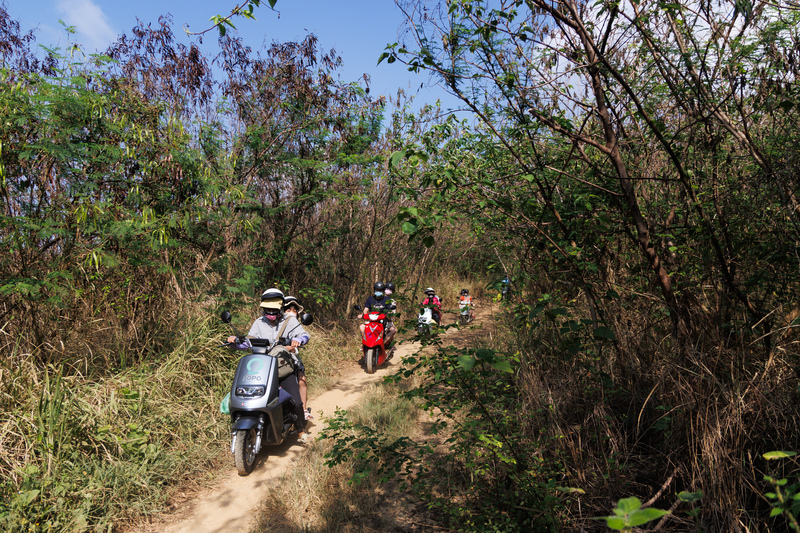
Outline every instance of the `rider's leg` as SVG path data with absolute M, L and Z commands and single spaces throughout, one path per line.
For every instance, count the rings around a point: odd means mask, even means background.
M 298 382 L 299 394 L 304 407 L 304 409 L 307 405 L 307 385 L 305 373 L 299 370 L 298 375 Z
M 397 329 L 392 323 L 387 330 L 386 336 L 384 340 L 385 340 L 385 345 L 389 345 L 397 332 Z
M 366 323 L 362 323 L 359 327 L 360 329 L 362 341 L 365 339 L 365 335 Z M 358 360 L 359 364 L 360 363 L 364 361 L 364 353 L 363 344 L 362 346 L 362 352 Z
M 300 433 L 304 432 L 306 423 L 303 404 L 301 400 L 297 375 L 293 373 L 288 376 L 280 382 L 281 387 L 288 393 L 291 395 L 295 405 L 292 410 L 296 417 L 295 426 L 299 431 Z

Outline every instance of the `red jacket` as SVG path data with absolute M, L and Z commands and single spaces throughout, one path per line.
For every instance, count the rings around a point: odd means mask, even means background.
M 438 309 L 441 305 L 441 300 L 437 297 L 439 296 L 435 296 L 431 299 L 427 297 L 426 298 L 422 303 L 423 306 L 430 305 L 432 305 Z

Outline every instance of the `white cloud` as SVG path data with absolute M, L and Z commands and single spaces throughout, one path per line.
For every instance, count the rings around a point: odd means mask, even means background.
M 68 26 L 74 26 L 79 34 L 79 40 L 86 48 L 88 52 L 105 50 L 118 36 L 117 32 L 112 29 L 106 16 L 100 7 L 91 0 L 59 0 L 58 5 L 58 10 L 64 21 Z

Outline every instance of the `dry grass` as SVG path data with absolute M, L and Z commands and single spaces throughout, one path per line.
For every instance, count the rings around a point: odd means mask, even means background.
M 626 312 L 631 317 L 631 309 L 617 309 L 619 349 L 598 355 L 598 348 L 586 342 L 582 351 L 572 356 L 564 350 L 565 335 L 556 322 L 549 328 L 541 325 L 530 338 L 505 336 L 503 340 L 528 358 L 518 381 L 523 395 L 525 434 L 550 436 L 548 456 L 564 455 L 568 473 L 563 484 L 583 489 L 586 495 L 574 498 L 564 521 L 583 531 L 603 531 L 605 526 L 589 518 L 608 515 L 618 499 L 634 495 L 653 507 L 674 510 L 661 526 L 668 531 L 768 531 L 784 523 L 768 517 L 770 508 L 763 496 L 767 488 L 762 479 L 768 466 L 761 456 L 771 450 L 797 450 L 798 405 L 791 359 L 754 353 L 750 346 L 740 346 L 709 335 L 704 344 L 693 347 L 686 358 L 679 353 L 672 337 L 654 338 L 653 334 L 664 329 L 646 321 L 627 321 L 636 327 L 624 328 Z M 675 495 L 681 491 L 705 493 L 696 506 L 678 502 Z M 695 506 L 701 510 L 697 520 L 686 514 Z
M 33 365 L 33 357 L 18 356 L 15 366 L 4 365 L 5 412 L 11 415 L 0 427 L 0 470 L 4 481 L 0 487 L 9 506 L 0 522 L 10 532 L 35 518 L 43 531 L 108 526 L 122 527 L 126 522 L 163 509 L 174 488 L 189 477 L 203 477 L 208 468 L 216 465 L 217 449 L 206 445 L 227 438 L 227 427 L 216 407 L 227 386 L 232 359 L 216 347 L 221 336 L 213 320 L 187 317 L 186 326 L 177 332 L 176 348 L 160 360 L 129 367 L 114 375 L 99 378 L 83 375 L 75 365 L 57 369 Z M 22 498 L 30 493 L 37 496 L 29 501 Z
M 313 531 L 318 533 L 337 532 L 359 533 L 376 532 L 402 532 L 415 531 L 408 527 L 413 520 L 408 515 L 409 509 L 395 504 L 403 497 L 396 490 L 396 484 L 391 482 L 380 483 L 375 475 L 368 476 L 359 483 L 351 483 L 356 467 L 354 462 L 347 462 L 331 467 L 325 465 L 325 457 L 332 449 L 332 441 L 321 439 L 303 453 L 293 467 L 286 472 L 275 487 L 271 488 L 258 513 L 258 521 L 252 532 L 291 533 Z M 367 387 L 359 404 L 348 413 L 348 417 L 353 423 L 366 425 L 378 430 L 383 434 L 396 437 L 414 434 L 419 413 L 411 403 L 398 397 L 396 386 L 379 383 Z

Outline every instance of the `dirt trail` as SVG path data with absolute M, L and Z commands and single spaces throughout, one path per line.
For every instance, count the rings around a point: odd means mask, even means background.
M 265 446 L 259 454 L 254 471 L 247 477 L 237 475 L 231 455 L 229 474 L 223 476 L 213 489 L 208 490 L 178 507 L 177 511 L 161 521 L 149 525 L 139 530 L 140 533 L 164 532 L 169 533 L 229 533 L 249 531 L 254 512 L 269 488 L 277 484 L 288 467 L 297 460 L 305 448 L 292 440 L 280 446 Z M 394 358 L 371 375 L 354 363 L 352 373 L 341 377 L 333 389 L 308 400 L 314 411 L 315 419 L 308 422 L 307 428 L 312 437 L 316 437 L 324 426 L 320 421 L 323 416 L 331 416 L 337 408 L 350 409 L 359 399 L 365 386 L 394 373 L 400 363 L 401 358 L 413 353 L 418 349 L 418 344 L 402 343 L 398 347 Z M 491 309 L 477 309 L 475 324 L 492 317 Z M 468 330 L 457 331 L 451 330 L 446 335 L 471 336 Z M 221 453 L 229 453 L 228 442 L 221 447 Z M 446 323 L 451 323 L 454 315 L 446 316 Z

